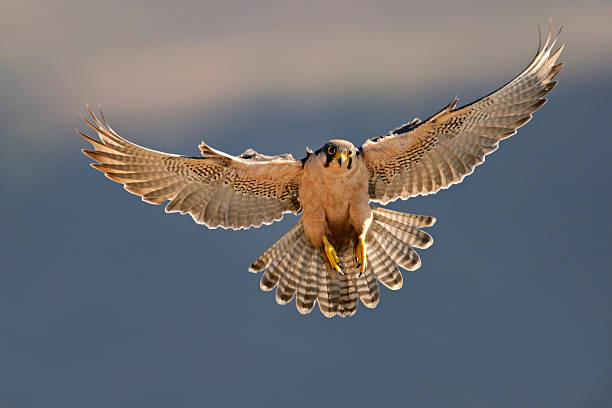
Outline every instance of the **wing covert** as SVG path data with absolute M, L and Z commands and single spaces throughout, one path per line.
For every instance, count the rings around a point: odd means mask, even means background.
M 361 147 L 369 172 L 369 193 L 370 199 L 384 204 L 395 199 L 434 193 L 441 189 L 462 181 L 464 177 L 472 173 L 475 166 L 483 162 L 486 156 L 497 149 L 499 141 L 516 133 L 517 128 L 521 127 L 531 119 L 532 113 L 546 102 L 545 95 L 553 89 L 557 82 L 552 80 L 562 68 L 562 63 L 555 64 L 564 46 L 552 52 L 557 36 L 551 41 L 552 28 L 550 26 L 546 41 L 529 65 L 514 79 L 498 90 L 472 103 L 456 109 L 457 98 L 439 112 L 424 122 L 416 119 L 392 131 L 388 135 L 367 140 Z
M 78 131 L 95 149 L 82 151 L 97 162 L 90 165 L 104 173 L 109 178 L 124 185 L 125 190 L 142 197 L 144 201 L 155 204 L 170 201 L 165 208 L 166 212 L 189 213 L 196 222 L 212 228 L 219 227 L 237 229 L 255 227 L 281 219 L 285 212 L 297 213 L 302 209 L 298 197 L 299 177 L 301 173 L 301 162 L 295 160 L 291 155 L 267 156 L 249 150 L 237 157 L 215 150 L 203 143 L 199 147 L 203 157 L 187 157 L 159 152 L 138 146 L 121 137 L 109 126 L 102 113 L 100 121 L 88 107 L 91 119 L 84 118 L 86 124 L 98 134 L 99 140 Z

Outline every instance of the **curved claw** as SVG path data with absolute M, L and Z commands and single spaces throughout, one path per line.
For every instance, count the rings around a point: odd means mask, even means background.
M 339 259 L 335 250 L 325 235 L 323 235 L 322 238 L 324 245 L 324 247 L 325 253 L 328 259 L 331 266 L 336 272 L 341 273 L 342 273 L 342 271 L 339 265 Z
M 367 259 L 365 243 L 362 237 L 360 237 L 355 251 L 355 256 L 357 260 L 358 266 L 359 266 L 360 276 L 364 273 L 367 265 Z

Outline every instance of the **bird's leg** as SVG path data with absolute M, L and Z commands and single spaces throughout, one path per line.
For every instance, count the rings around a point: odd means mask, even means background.
M 366 271 L 367 261 L 365 239 L 373 219 L 373 214 L 370 207 L 366 204 L 365 206 L 362 201 L 353 201 L 349 208 L 351 224 L 355 232 L 355 237 L 358 238 L 354 241 L 355 251 L 355 259 L 357 263 L 360 277 Z
M 324 250 L 328 260 L 333 270 L 339 273 L 343 273 L 339 265 L 339 259 L 335 250 L 325 235 L 323 235 L 322 238 L 324 245 Z
M 355 251 L 355 255 L 358 265 L 360 273 L 359 276 L 363 274 L 366 268 L 367 264 L 366 246 L 365 245 L 364 239 L 361 235 L 358 240 L 357 246 Z

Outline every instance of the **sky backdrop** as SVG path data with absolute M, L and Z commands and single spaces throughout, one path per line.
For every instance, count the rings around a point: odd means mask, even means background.
M 76 1 L 0 0 L 0 408 L 50 407 L 341 406 L 492 407 L 611 407 L 612 393 L 611 169 L 612 2 L 602 1 L 328 2 Z M 436 195 L 395 202 L 390 208 L 436 216 L 433 247 L 420 252 L 423 264 L 417 272 L 404 271 L 404 288 L 395 292 L 382 288 L 379 306 L 371 311 L 361 305 L 353 318 L 326 319 L 317 311 L 301 317 L 293 304 L 277 306 L 273 294 L 259 291 L 259 276 L 247 272 L 247 266 L 297 221 L 296 215 L 260 229 L 237 232 L 205 229 L 186 216 L 165 215 L 162 207 L 146 204 L 94 170 L 79 150 L 88 146 L 72 130 L 85 128 L 75 111 L 100 104 L 117 132 L 147 148 L 194 156 L 200 141 L 235 155 L 250 147 L 267 154 L 289 153 L 303 158 L 306 145 L 316 149 L 329 139 L 342 138 L 359 144 L 417 117 L 426 118 L 458 95 L 463 105 L 491 92 L 519 73 L 537 51 L 537 25 L 546 26 L 548 16 L 564 27 L 560 41 L 567 46 L 561 58 L 566 64 L 547 104 L 464 182 Z

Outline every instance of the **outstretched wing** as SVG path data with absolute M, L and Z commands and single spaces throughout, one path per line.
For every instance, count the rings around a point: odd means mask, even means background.
M 141 147 L 126 140 L 113 131 L 102 115 L 100 120 L 89 110 L 91 119 L 83 119 L 98 135 L 98 140 L 79 132 L 96 150 L 82 150 L 86 154 L 99 163 L 91 163 L 93 167 L 105 173 L 108 178 L 123 184 L 126 190 L 141 197 L 145 201 L 156 204 L 171 200 L 165 207 L 166 212 L 189 213 L 197 223 L 204 224 L 210 228 L 219 227 L 237 229 L 255 227 L 281 219 L 284 212 L 298 213 L 302 208 L 298 198 L 298 187 L 302 166 L 291 155 L 275 156 L 263 156 L 249 149 L 238 158 L 213 149 L 203 143 L 199 147 L 203 157 L 193 158 L 159 152 Z
M 417 119 L 392 131 L 386 136 L 367 140 L 362 147 L 362 153 L 369 170 L 369 193 L 370 199 L 384 204 L 395 199 L 434 193 L 441 189 L 462 181 L 464 177 L 472 173 L 475 166 L 483 162 L 486 155 L 496 150 L 499 141 L 516 133 L 516 129 L 528 122 L 534 112 L 546 102 L 545 95 L 557 85 L 553 79 L 562 67 L 562 63 L 555 64 L 564 46 L 552 52 L 556 39 L 551 41 L 551 26 L 547 39 L 527 68 L 505 86 L 471 104 L 455 109 L 457 98 L 435 115 L 423 122 Z

